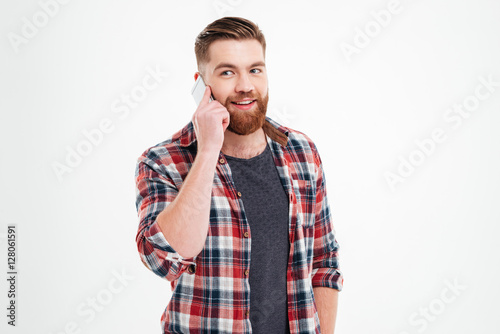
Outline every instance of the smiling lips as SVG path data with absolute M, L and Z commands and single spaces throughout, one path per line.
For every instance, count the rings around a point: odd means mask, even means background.
M 254 99 L 247 99 L 240 101 L 232 102 L 230 102 L 238 108 L 238 109 L 247 110 L 251 109 L 255 104 L 256 100 Z

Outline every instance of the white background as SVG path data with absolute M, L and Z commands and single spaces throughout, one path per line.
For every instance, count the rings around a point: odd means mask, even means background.
M 135 242 L 138 223 L 135 206 L 134 171 L 137 157 L 147 148 L 165 139 L 188 123 L 195 108 L 190 92 L 195 71 L 194 38 L 207 24 L 222 16 L 242 16 L 257 22 L 266 35 L 270 96 L 268 115 L 283 124 L 308 134 L 316 143 L 322 156 L 337 237 L 341 247 L 341 267 L 346 279 L 340 298 L 336 334 L 499 333 L 500 259 L 499 231 L 500 169 L 499 143 L 500 71 L 500 4 L 498 0 L 457 1 L 401 0 L 397 11 L 378 32 L 374 14 L 388 7 L 389 1 L 351 1 L 347 4 L 328 1 L 252 1 L 248 0 L 194 1 L 69 1 L 44 23 L 39 1 L 2 1 L 0 6 L 1 128 L 1 177 L 0 240 L 2 277 L 7 277 L 7 225 L 17 224 L 18 249 L 17 328 L 6 325 L 7 280 L 0 279 L 2 333 L 160 333 L 160 317 L 170 298 L 170 283 L 149 272 L 140 261 Z M 168 73 L 159 85 L 126 115 L 114 112 L 112 105 L 141 85 L 149 67 Z M 66 165 L 67 155 L 87 140 L 81 131 L 95 129 L 107 118 L 113 128 L 59 179 L 53 165 Z M 481 77 L 498 83 L 461 123 L 446 121 L 444 116 L 452 105 L 472 102 Z M 447 138 L 424 156 L 415 141 L 426 141 L 438 127 Z M 387 172 L 397 174 L 402 158 L 419 163 L 391 188 L 386 178 Z M 11 41 L 35 15 L 39 30 L 16 47 Z M 370 29 L 369 42 L 348 58 L 340 46 L 361 44 L 360 30 Z M 122 284 L 114 278 L 119 272 L 127 276 Z M 91 307 L 92 298 L 96 300 L 98 312 Z

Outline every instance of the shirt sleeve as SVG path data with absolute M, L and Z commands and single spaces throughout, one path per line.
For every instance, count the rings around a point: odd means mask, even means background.
M 313 143 L 312 147 L 317 171 L 317 176 L 315 216 L 314 245 L 313 257 L 312 284 L 313 287 L 329 287 L 341 291 L 343 287 L 343 275 L 339 268 L 339 255 L 338 257 L 339 245 L 335 236 L 335 232 L 330 213 L 330 208 L 327 197 L 326 185 L 326 181 L 321 160 L 316 148 Z
M 136 207 L 139 219 L 139 227 L 136 237 L 136 241 L 141 260 L 145 266 L 159 276 L 169 281 L 177 280 L 189 267 L 188 273 L 193 274 L 196 267 L 195 261 L 196 257 L 184 258 L 177 253 L 169 243 L 162 232 L 156 219 L 159 214 L 174 200 L 178 193 L 178 190 L 170 177 L 161 171 L 159 165 L 151 159 L 143 157 L 138 159 L 135 173 L 136 185 Z

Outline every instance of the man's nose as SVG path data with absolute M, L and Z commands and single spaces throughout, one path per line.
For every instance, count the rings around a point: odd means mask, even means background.
M 235 88 L 236 92 L 249 92 L 253 90 L 254 88 L 253 84 L 250 79 L 248 75 L 244 74 L 238 77 L 238 80 Z

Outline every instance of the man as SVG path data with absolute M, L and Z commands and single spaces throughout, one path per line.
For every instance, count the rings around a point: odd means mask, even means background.
M 197 37 L 195 47 L 198 66 L 195 81 L 200 74 L 207 85 L 204 96 L 189 123 L 167 140 L 148 149 L 139 157 L 136 172 L 137 198 L 136 204 L 140 222 L 136 239 L 142 262 L 157 275 L 171 282 L 172 296 L 161 319 L 163 333 L 321 333 L 334 333 L 338 293 L 342 289 L 343 277 L 338 268 L 338 244 L 335 238 L 326 194 L 325 179 L 320 157 L 314 143 L 305 134 L 280 125 L 265 115 L 269 96 L 265 60 L 265 38 L 255 24 L 242 18 L 226 17 L 209 24 Z

